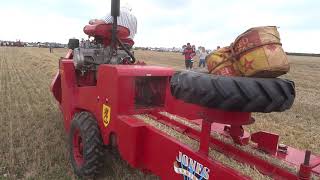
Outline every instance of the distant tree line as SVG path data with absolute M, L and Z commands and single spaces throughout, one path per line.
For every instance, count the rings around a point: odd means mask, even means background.
M 298 53 L 286 52 L 287 55 L 300 56 L 307 56 L 316 57 L 320 57 L 320 54 L 310 53 Z
M 4 46 L 19 47 L 34 47 L 45 48 L 49 48 L 51 46 L 53 48 L 66 48 L 67 46 L 68 45 L 54 42 L 21 42 L 20 40 L 14 41 L 8 41 L 0 40 L 0 46 Z

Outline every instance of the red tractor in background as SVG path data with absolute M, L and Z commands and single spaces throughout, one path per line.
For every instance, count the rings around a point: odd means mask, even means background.
M 275 134 L 266 132 L 258 132 L 250 134 L 243 130 L 243 126 L 254 123 L 251 112 L 266 112 L 284 111 L 292 106 L 295 95 L 294 82 L 287 80 L 275 78 L 271 79 L 217 76 L 189 71 L 175 73 L 173 69 L 154 66 L 140 65 L 135 62 L 134 56 L 126 44 L 132 45 L 132 41 L 125 40 L 129 35 L 129 29 L 117 25 L 117 18 L 119 14 L 120 0 L 112 0 L 112 15 L 114 19 L 113 24 L 92 24 L 85 26 L 84 32 L 95 38 L 94 45 L 87 47 L 79 47 L 79 41 L 74 39 L 69 41 L 69 50 L 66 56 L 59 61 L 59 70 L 51 85 L 51 90 L 63 114 L 65 130 L 69 135 L 69 141 L 70 161 L 75 173 L 81 177 L 92 177 L 99 173 L 103 164 L 105 145 L 116 147 L 122 158 L 135 168 L 151 172 L 165 180 L 186 178 L 195 179 L 250 179 L 250 178 L 208 156 L 210 147 L 240 162 L 255 168 L 264 174 L 276 179 L 310 179 L 311 175 L 320 176 L 320 157 L 312 154 L 308 151 L 301 151 L 288 146 L 278 145 L 279 136 Z M 194 150 L 159 129 L 147 124 L 136 116 L 140 114 L 148 115 L 156 121 L 200 143 L 199 149 Z M 256 151 L 262 151 L 266 156 L 270 156 L 289 166 L 297 168 L 297 172 L 293 172 L 256 155 L 238 148 L 235 144 L 247 147 Z M 202 127 L 197 130 L 164 114 L 163 111 L 184 119 L 189 123 Z M 233 145 L 211 135 L 213 131 L 231 140 Z

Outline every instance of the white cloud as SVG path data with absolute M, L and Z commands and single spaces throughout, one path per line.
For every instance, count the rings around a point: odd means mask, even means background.
M 43 16 L 40 15 L 35 12 L 28 12 L 21 9 L 15 9 L 15 11 L 12 9 L 0 10 L 1 22 L 2 26 L 0 29 L 0 39 L 5 40 L 18 40 L 35 42 L 39 41 L 44 42 L 67 42 L 68 38 L 74 37 L 78 37 L 82 35 L 82 29 L 84 22 L 80 20 L 66 17 L 55 14 L 47 14 Z M 14 16 L 11 16 L 12 12 L 14 12 Z M 7 16 L 10 15 L 10 17 Z
M 294 30 L 282 31 L 282 30 L 279 32 L 286 32 L 281 34 L 284 49 L 290 52 L 307 52 L 320 53 L 320 48 L 319 43 L 320 41 L 319 30 L 303 30 L 305 31 Z

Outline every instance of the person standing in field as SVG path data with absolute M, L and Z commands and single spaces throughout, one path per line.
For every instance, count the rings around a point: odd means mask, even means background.
M 53 49 L 51 43 L 49 43 L 49 52 L 52 53 L 53 51 Z
M 196 55 L 196 46 L 194 45 L 192 45 L 193 54 L 192 52 L 191 57 L 191 68 L 189 69 L 192 69 L 193 68 L 194 58 Z
M 80 47 L 83 48 L 85 47 L 85 41 L 83 37 L 80 42 Z
M 183 51 L 187 46 L 188 45 L 183 45 L 182 47 Z
M 191 47 L 190 43 L 187 43 L 187 47 L 184 49 L 183 54 L 185 57 L 185 63 L 186 69 L 192 69 L 193 63 L 192 59 L 195 54 L 195 52 L 193 48 Z
M 204 47 L 203 46 L 200 50 L 199 59 L 200 59 L 199 63 L 199 67 L 201 67 L 203 65 L 204 68 L 205 66 L 205 59 L 208 54 L 207 53 Z

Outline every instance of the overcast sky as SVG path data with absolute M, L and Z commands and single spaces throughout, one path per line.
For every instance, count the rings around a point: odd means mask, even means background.
M 135 38 L 136 46 L 169 47 L 180 47 L 188 42 L 198 46 L 202 45 L 210 49 L 214 49 L 217 45 L 224 46 L 229 45 L 237 36 L 249 28 L 256 26 L 273 25 L 278 26 L 284 49 L 291 52 L 303 52 L 320 53 L 320 1 L 316 0 L 224 0 L 220 1 L 208 0 L 121 0 L 122 4 L 129 3 L 138 19 L 138 33 Z M 40 41 L 57 42 L 66 43 L 70 37 L 75 37 L 79 38 L 86 37 L 82 30 L 91 18 L 100 18 L 110 11 L 110 0 L 1 0 L 0 5 L 0 39 L 3 40 Z

